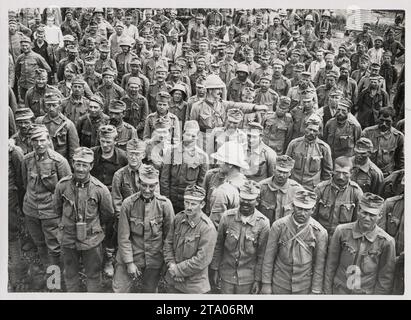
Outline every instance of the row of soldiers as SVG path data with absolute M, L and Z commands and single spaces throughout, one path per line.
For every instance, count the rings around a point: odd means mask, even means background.
M 63 268 L 66 291 L 80 291 L 79 271 L 85 270 L 88 291 L 101 291 L 101 271 L 112 277 L 113 292 L 129 292 L 137 283 L 143 292 L 156 292 L 161 278 L 165 280 L 169 292 L 202 293 L 219 290 L 224 293 L 401 293 L 403 265 L 403 215 L 404 135 L 393 126 L 401 127 L 404 106 L 400 86 L 386 92 L 387 78 L 380 75 L 381 63 L 373 61 L 368 72 L 369 60 L 374 58 L 374 51 L 360 54 L 368 26 L 350 60 L 327 52 L 325 66 L 320 66 L 325 50 L 332 50 L 324 36 L 317 40 L 327 46 L 314 51 L 319 60 L 304 64 L 300 49 L 292 44 L 271 52 L 258 50 L 247 41 L 220 38 L 216 54 L 211 53 L 210 41 L 201 36 L 197 46 L 178 42 L 179 35 L 170 30 L 171 45 L 184 47 L 182 59 L 173 58 L 160 46 L 139 38 L 120 37 L 125 27 L 120 25 L 118 46 L 122 52 L 115 52 L 116 43 L 107 39 L 96 48 L 96 41 L 85 39 L 90 50 L 86 53 L 70 38 L 66 48 L 67 58 L 61 58 L 54 72 L 44 57 L 31 49 L 47 31 L 37 28 L 35 41 L 23 35 L 19 41 L 23 53 L 18 56 L 12 79 L 17 79 L 17 100 L 10 88 L 9 196 L 11 282 L 14 287 L 21 258 L 18 219 L 19 207 L 25 217 L 25 225 L 35 244 L 43 266 L 58 265 Z M 357 82 L 348 76 L 356 61 L 360 61 L 358 87 L 364 87 L 356 98 Z M 348 267 L 363 285 L 359 287 L 348 284 Z M 402 54 L 387 50 L 387 63 Z M 230 32 L 232 27 L 229 21 L 224 27 Z M 9 27 L 19 25 L 11 18 Z M 60 82 L 54 86 L 55 75 Z M 295 45 L 302 40 L 296 37 Z

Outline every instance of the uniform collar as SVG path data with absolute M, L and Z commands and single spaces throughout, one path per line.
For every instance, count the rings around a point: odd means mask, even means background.
M 35 157 L 36 161 L 44 160 L 49 158 L 49 152 L 47 149 L 46 152 L 44 154 L 40 155 L 39 155 L 35 153 Z
M 185 216 L 182 221 L 183 222 L 185 222 L 193 229 L 197 226 L 201 219 L 201 214 L 198 215 L 191 219 L 189 218 L 188 217 L 186 213 Z
M 249 224 L 253 227 L 255 226 L 256 222 L 256 209 L 253 210 L 255 210 L 253 214 L 249 217 L 251 218 L 244 224 Z M 235 221 L 237 221 L 243 223 L 243 220 L 241 218 L 241 214 L 239 210 L 240 209 L 237 209 L 237 213 L 235 217 Z
M 389 130 L 388 130 L 385 132 L 383 132 L 378 129 L 378 132 L 377 137 L 381 137 L 388 138 L 391 136 L 393 129 L 392 131 L 392 127 L 390 127 Z
M 365 164 L 361 165 L 355 164 L 355 162 L 353 163 L 354 167 L 358 168 L 363 171 L 363 172 L 368 173 L 370 168 L 370 159 L 368 158 Z
M 377 226 L 374 227 L 374 229 L 363 234 L 359 228 L 359 223 L 358 221 L 354 224 L 353 231 L 353 237 L 354 239 L 358 239 L 364 237 L 368 240 L 368 241 L 373 242 L 376 240 L 377 236 Z
M 43 119 L 44 124 L 45 123 L 48 123 L 52 122 L 58 125 L 62 123 L 63 121 L 63 119 L 61 113 L 59 113 L 58 116 L 52 119 L 50 118 L 48 114 L 47 113 Z
M 75 187 L 80 188 L 85 188 L 89 186 L 90 182 L 90 177 L 87 181 L 83 182 L 77 182 L 74 178 L 74 174 L 73 176 L 73 180 L 72 180 Z
M 289 179 L 287 179 L 286 183 L 282 186 L 278 186 L 275 182 L 273 177 L 268 184 L 268 187 L 273 191 L 280 191 L 285 194 L 287 193 L 289 185 Z
M 331 177 L 331 186 L 338 191 L 344 191 L 350 183 L 350 181 L 348 181 L 348 183 L 342 187 L 338 186 L 333 180 Z

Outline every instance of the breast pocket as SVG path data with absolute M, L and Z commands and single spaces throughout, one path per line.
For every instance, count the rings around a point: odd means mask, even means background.
M 132 233 L 138 236 L 143 236 L 144 234 L 144 222 L 142 219 L 135 217 L 130 217 L 130 229 Z
M 200 164 L 198 163 L 193 163 L 191 164 L 187 164 L 186 171 L 186 180 L 191 182 L 195 182 L 197 179 L 199 172 L 200 168 Z
M 90 197 L 86 202 L 86 211 L 85 213 L 86 217 L 86 221 L 90 221 L 95 219 L 98 215 L 98 204 L 97 199 Z
M 255 254 L 258 242 L 258 235 L 252 231 L 250 230 L 249 229 L 246 233 L 245 238 L 245 252 L 251 255 L 253 255 Z
M 202 127 L 209 128 L 213 128 L 213 120 L 211 115 L 209 114 L 200 114 L 200 120 L 199 118 Z
M 319 172 L 321 169 L 321 164 L 322 156 L 311 156 L 309 162 L 309 172 L 314 173 Z
M 57 133 L 55 137 L 56 139 L 57 146 L 62 146 L 66 145 L 67 141 L 67 130 L 65 127 L 58 132 Z
M 379 257 L 381 253 L 381 251 L 372 249 L 367 252 L 363 257 L 361 265 L 361 269 L 364 274 L 369 274 L 377 272 Z
M 353 148 L 354 146 L 353 137 L 352 137 L 348 135 L 340 135 L 339 138 L 339 142 L 340 146 L 342 149 L 346 149 Z
M 340 205 L 339 220 L 340 223 L 344 223 L 351 222 L 352 220 L 354 210 L 355 206 L 355 203 L 345 203 L 347 204 L 342 204 Z
M 303 242 L 303 244 L 300 244 L 301 248 L 301 264 L 307 264 L 313 261 L 313 253 L 315 249 L 316 245 L 316 242 L 314 238 L 311 239 L 308 239 Z
M 183 258 L 188 259 L 189 259 L 196 254 L 200 237 L 199 233 L 194 235 L 191 235 L 186 237 L 184 241 Z
M 355 247 L 351 244 L 346 241 L 342 244 L 341 258 L 340 260 L 342 264 L 342 265 L 347 266 L 353 265 L 355 257 L 357 251 Z
M 159 236 L 162 234 L 163 222 L 163 217 L 161 216 L 156 216 L 156 217 L 150 220 L 150 225 L 152 233 L 152 234 L 154 237 Z
M 293 157 L 295 161 L 294 169 L 301 170 L 303 166 L 303 163 L 304 155 L 300 153 L 295 153 Z
M 225 248 L 229 251 L 234 251 L 237 247 L 239 240 L 239 231 L 230 229 L 226 231 Z
M 323 219 L 328 221 L 330 217 L 331 213 L 331 204 L 326 202 L 326 201 L 320 199 L 318 205 L 318 215 Z

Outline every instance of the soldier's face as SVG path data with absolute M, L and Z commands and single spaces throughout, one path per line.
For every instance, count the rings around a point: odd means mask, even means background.
M 195 214 L 200 212 L 203 207 L 204 207 L 205 203 L 204 201 L 197 200 L 185 198 L 184 201 L 184 206 L 186 215 L 190 217 L 191 216 L 195 215 Z
M 133 65 L 130 65 L 131 72 L 134 74 L 138 73 L 140 70 L 140 65 L 136 64 L 131 64 Z
M 86 73 L 91 74 L 93 73 L 95 69 L 95 65 L 93 64 L 85 64 L 85 69 Z
M 336 113 L 336 119 L 341 122 L 346 120 L 348 117 L 348 115 L 349 111 L 347 107 L 343 106 L 339 105 L 341 106 L 337 106 Z
M 313 212 L 313 208 L 311 209 L 309 209 L 298 207 L 294 205 L 294 211 L 293 216 L 296 222 L 300 224 L 306 223 L 311 216 Z
M 148 183 L 142 180 L 140 180 L 140 188 L 142 197 L 146 199 L 151 199 L 154 195 L 155 190 L 158 184 L 158 182 L 154 183 Z
M 161 52 L 160 48 L 157 47 L 153 49 L 153 56 L 157 58 L 160 57 Z
M 17 30 L 17 25 L 13 24 L 11 25 L 9 25 L 9 29 L 10 33 L 14 34 Z
M 220 98 L 222 94 L 222 89 L 220 88 L 214 88 L 209 90 L 211 97 L 216 100 L 220 99 Z
M 203 71 L 205 68 L 205 62 L 203 61 L 198 61 L 197 64 L 197 68 L 199 71 Z
M 32 121 L 30 120 L 17 120 L 16 123 L 17 128 L 23 135 L 27 135 L 29 131 L 30 127 L 32 123 Z
M 87 48 L 89 51 L 93 51 L 96 47 L 95 42 L 91 41 L 90 40 L 87 44 Z
M 274 174 L 274 182 L 280 185 L 284 185 L 287 181 L 287 180 L 291 175 L 291 171 L 285 171 L 277 169 L 275 169 Z
M 303 100 L 302 103 L 303 107 L 305 111 L 311 111 L 313 107 L 314 103 L 314 100 L 312 99 L 308 100 Z
M 176 80 L 180 79 L 181 76 L 181 72 L 179 70 L 173 69 L 172 69 L 170 73 L 171 73 L 173 79 Z
M 387 131 L 391 128 L 392 124 L 392 119 L 391 117 L 387 118 L 383 117 L 380 117 L 378 120 L 379 123 L 378 124 L 379 129 L 383 132 Z
M 283 117 L 289 110 L 288 106 L 284 105 L 279 105 L 276 110 L 276 113 L 279 117 Z
M 31 140 L 33 148 L 36 154 L 44 154 L 47 150 L 49 143 L 48 135 L 46 134 L 42 134 L 42 135 Z
M 224 162 L 218 161 L 218 165 L 220 169 L 220 171 L 224 174 L 226 174 L 231 170 L 232 166 L 233 165 Z
M 247 62 L 252 62 L 254 58 L 254 54 L 251 52 L 247 53 L 246 52 L 245 59 Z
M 39 88 L 44 88 L 46 86 L 47 82 L 47 76 L 46 74 L 42 74 L 36 77 L 36 86 Z
M 203 53 L 207 51 L 208 47 L 207 44 L 200 44 L 199 47 L 199 51 Z
M 73 84 L 72 87 L 72 93 L 75 95 L 80 96 L 78 95 L 83 95 L 84 93 L 84 86 L 80 84 Z
M 257 205 L 257 199 L 245 199 L 241 197 L 240 196 L 239 211 L 241 215 L 248 216 L 254 213 L 256 205 Z
M 101 137 L 100 140 L 100 145 L 102 149 L 103 153 L 107 154 L 112 152 L 115 146 L 116 139 L 113 137 Z
M 146 155 L 145 152 L 140 152 L 135 150 L 131 151 L 129 151 L 131 150 L 127 151 L 127 157 L 128 163 L 130 166 L 130 167 L 134 168 L 138 167 L 141 163 L 142 159 L 144 159 L 145 155 Z
M 102 110 L 101 106 L 99 104 L 91 102 L 89 106 L 88 112 L 91 117 L 97 117 L 100 113 Z
M 106 85 L 110 85 L 113 84 L 114 80 L 114 77 L 110 75 L 105 75 L 103 78 L 103 80 Z
M 44 40 L 45 36 L 45 34 L 43 33 L 37 33 L 37 39 L 42 40 Z
M 333 62 L 334 62 L 333 58 L 329 57 L 328 56 L 325 60 L 325 62 L 326 66 L 330 68 L 331 67 L 333 66 Z
M 376 225 L 380 217 L 380 214 L 376 215 L 368 212 L 364 210 L 360 207 L 358 211 L 358 222 L 361 229 L 366 230 L 373 230 Z
M 165 80 L 166 78 L 166 73 L 161 71 L 162 72 L 157 72 L 156 75 L 156 80 L 161 82 Z
M 64 72 L 64 75 L 66 79 L 72 79 L 74 77 L 75 73 L 68 69 L 67 68 Z
M 138 94 L 140 88 L 139 85 L 135 84 L 129 84 L 128 89 L 129 89 L 129 93 L 134 96 Z
M 335 78 L 333 77 L 327 77 L 325 81 L 325 84 L 327 88 L 328 89 L 335 86 L 336 82 Z
M 277 76 L 280 76 L 281 75 L 283 71 L 283 67 L 280 65 L 276 64 L 274 65 L 273 66 L 273 74 Z
M 351 167 L 347 166 L 348 167 L 342 167 L 336 164 L 335 167 L 333 175 L 333 181 L 339 186 L 344 186 L 347 184 L 351 177 Z
M 367 150 L 361 151 L 363 150 L 354 149 L 354 162 L 361 165 L 365 164 L 371 153 L 370 151 L 365 151 Z
M 196 94 L 200 97 L 201 97 L 205 96 L 206 90 L 207 89 L 203 86 L 196 86 Z
M 89 163 L 81 161 L 74 161 L 73 163 L 73 167 L 74 175 L 75 179 L 79 181 L 83 181 L 88 178 L 93 165 L 92 163 Z
M 269 58 L 265 57 L 261 57 L 260 59 L 260 63 L 262 67 L 267 67 L 269 62 Z
M 31 44 L 27 42 L 23 42 L 22 44 L 21 42 L 20 48 L 21 46 L 21 50 L 23 53 L 27 53 L 30 52 L 31 48 Z
M 104 60 L 108 57 L 108 53 L 106 52 L 100 51 L 100 59 Z
M 308 125 L 305 130 L 305 137 L 310 141 L 312 141 L 318 137 L 319 133 L 319 126 L 315 125 Z
M 157 109 L 158 113 L 163 114 L 164 114 L 168 111 L 169 107 L 168 102 L 158 101 L 157 104 Z
M 185 130 L 182 138 L 185 143 L 190 144 L 197 141 L 198 139 L 198 130 Z
M 126 54 L 130 51 L 130 47 L 126 45 L 122 45 L 124 46 L 120 46 L 123 53 Z
M 240 81 L 245 81 L 247 79 L 248 73 L 242 71 L 238 71 L 240 72 L 237 72 L 238 78 Z
M 45 110 L 49 115 L 49 116 L 53 118 L 57 116 L 59 111 L 60 104 L 57 102 L 51 102 L 49 103 L 45 103 L 44 106 Z
M 183 98 L 183 95 L 181 91 L 180 90 L 176 90 L 175 92 L 174 90 L 173 97 L 174 102 L 181 102 Z
M 110 125 L 111 124 L 115 126 L 119 126 L 117 125 L 121 124 L 122 120 L 124 116 L 124 113 L 122 112 L 109 112 L 110 121 Z
M 260 88 L 267 89 L 270 87 L 270 81 L 267 80 L 267 79 L 264 79 L 260 80 Z
M 171 139 L 170 130 L 167 128 L 158 128 L 153 131 L 152 139 L 155 141 L 159 142 L 168 141 Z
M 370 70 L 370 74 L 373 75 L 379 75 L 380 69 L 379 67 L 371 67 Z M 374 81 L 378 81 L 376 80 L 371 80 L 371 82 Z

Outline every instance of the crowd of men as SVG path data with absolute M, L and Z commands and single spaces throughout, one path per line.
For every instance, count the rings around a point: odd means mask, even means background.
M 48 266 L 60 266 L 64 292 L 101 292 L 104 273 L 114 292 L 159 292 L 180 293 L 269 294 L 402 294 L 404 273 L 404 66 L 404 16 L 398 15 L 383 31 L 371 23 L 364 23 L 363 31 L 336 30 L 335 12 L 316 10 L 48 8 L 9 11 L 9 291 L 18 291 L 23 277 L 20 270 L 25 261 L 21 251 L 33 246 L 39 258 L 36 269 L 41 279 L 30 291 L 45 291 Z

